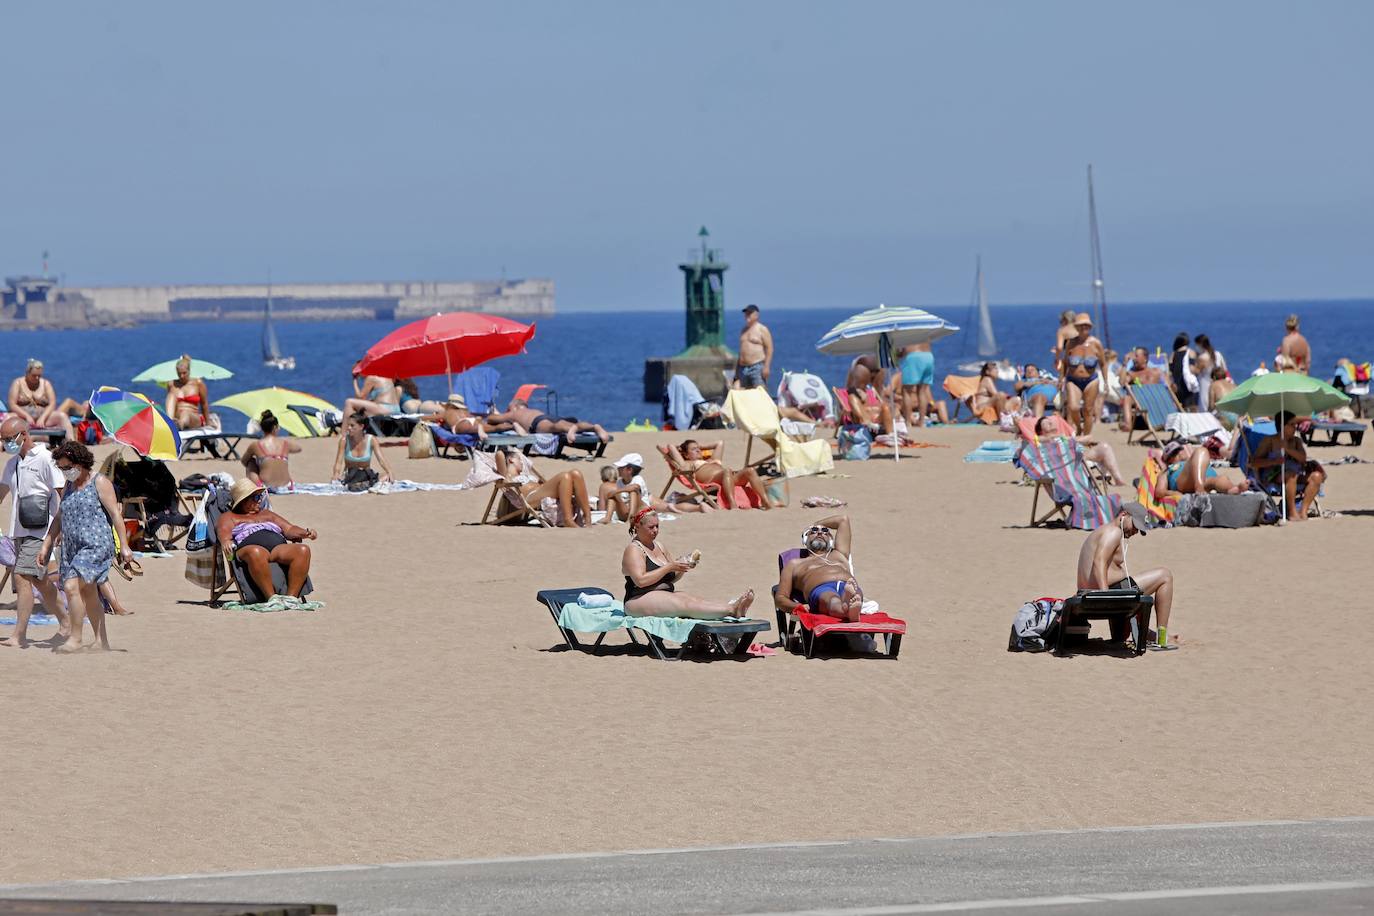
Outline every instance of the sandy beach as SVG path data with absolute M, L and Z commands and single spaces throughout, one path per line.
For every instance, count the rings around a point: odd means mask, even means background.
M 785 656 L 670 665 L 616 649 L 599 658 L 565 650 L 536 590 L 596 584 L 620 593 L 624 525 L 580 531 L 476 527 L 490 491 L 273 498 L 274 508 L 292 521 L 320 529 L 312 576 L 324 611 L 262 615 L 207 608 L 206 593 L 184 580 L 184 557 L 145 560 L 146 577 L 117 587 L 135 617 L 108 619 L 114 653 L 60 657 L 41 648 L 0 650 L 0 713 L 4 722 L 8 793 L 0 809 L 0 882 L 787 840 L 1374 814 L 1374 733 L 1364 701 L 1374 686 L 1360 629 L 1368 604 L 1356 585 L 1374 499 L 1374 467 L 1332 467 L 1323 507 L 1344 514 L 1281 529 L 1161 531 L 1131 542 L 1130 567 L 1171 565 L 1178 581 L 1172 627 L 1183 649 L 1141 657 L 1013 655 L 1005 650 L 1010 619 L 1025 598 L 1070 594 L 1081 532 L 1027 528 L 1032 492 L 1009 465 L 963 464 L 962 455 L 997 431 L 958 427 L 922 431 L 933 447 L 863 463 L 837 463 L 837 476 L 792 481 L 792 508 L 683 517 L 663 525 L 662 541 L 677 553 L 700 547 L 705 557 L 681 588 L 723 600 L 751 586 L 761 595 L 754 615 L 773 619 L 767 596 L 781 551 L 821 512 L 797 507 L 806 495 L 844 498 L 855 523 L 856 568 L 868 595 L 912 625 L 899 661 Z M 386 452 L 400 478 L 457 483 L 470 467 L 464 460 L 407 460 L 404 445 Z M 617 433 L 606 460 L 633 449 L 652 458 L 645 474 L 656 493 L 665 476 L 652 448 L 675 434 Z M 317 441 L 290 462 L 297 481 L 325 481 L 337 441 Z M 1144 451 L 1108 430 L 1128 476 L 1138 474 Z M 176 476 L 240 467 L 202 458 L 174 463 Z M 544 471 L 579 468 L 595 486 L 599 463 L 539 460 Z M 727 454 L 739 461 L 744 437 L 730 432 Z M 1326 463 L 1351 448 L 1312 449 Z

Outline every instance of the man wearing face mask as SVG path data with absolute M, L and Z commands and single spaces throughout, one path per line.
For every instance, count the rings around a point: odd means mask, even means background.
M 17 559 L 14 571 L 17 582 L 16 626 L 10 637 L 0 640 L 0 645 L 27 647 L 27 627 L 33 606 L 33 589 L 38 588 L 45 609 L 59 619 L 59 639 L 65 639 L 70 632 L 68 617 L 58 600 L 56 589 L 39 563 L 40 549 L 59 504 L 59 497 L 65 481 L 46 446 L 34 442 L 29 433 L 29 423 L 23 416 L 11 415 L 0 424 L 0 442 L 9 458 L 0 477 L 0 503 L 8 494 L 13 496 L 10 523 Z
M 791 610 L 793 603 L 790 597 L 795 589 L 807 598 L 807 603 L 812 612 L 855 622 L 859 621 L 864 597 L 852 573 L 851 552 L 851 525 L 848 515 L 838 515 L 821 520 L 803 533 L 803 545 L 809 553 L 787 564 L 781 571 L 775 601 L 780 609 Z
M 1154 597 L 1157 637 L 1148 645 L 1149 649 L 1172 649 L 1178 646 L 1168 644 L 1167 631 L 1171 609 L 1174 584 L 1172 572 L 1166 567 L 1157 567 L 1133 574 L 1127 568 L 1127 539 L 1138 533 L 1144 538 L 1148 524 L 1146 509 L 1138 502 L 1131 502 L 1123 505 L 1113 523 L 1100 526 L 1089 534 L 1080 551 L 1077 573 L 1077 587 L 1082 590 L 1133 589 Z

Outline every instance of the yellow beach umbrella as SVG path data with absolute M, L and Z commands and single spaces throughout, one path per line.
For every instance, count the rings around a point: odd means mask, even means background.
M 254 420 L 258 419 L 264 411 L 271 410 L 283 429 L 294 436 L 303 437 L 320 436 L 323 432 L 323 425 L 319 420 L 312 421 L 308 419 L 311 411 L 339 411 L 336 406 L 311 394 L 274 386 L 240 393 L 213 402 L 214 406 L 228 408 L 244 414 Z M 306 408 L 305 417 L 292 408 Z

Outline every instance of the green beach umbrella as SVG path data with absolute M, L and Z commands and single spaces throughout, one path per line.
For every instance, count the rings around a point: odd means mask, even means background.
M 1272 417 L 1281 411 L 1287 411 L 1299 417 L 1330 410 L 1349 404 L 1350 397 L 1316 377 L 1290 372 L 1272 372 L 1248 379 L 1215 403 L 1213 408 L 1251 417 Z
M 175 359 L 152 366 L 133 378 L 133 382 L 151 382 L 165 384 L 177 379 L 176 364 L 180 359 Z M 191 359 L 190 377 L 208 380 L 220 380 L 234 377 L 230 370 L 204 360 Z

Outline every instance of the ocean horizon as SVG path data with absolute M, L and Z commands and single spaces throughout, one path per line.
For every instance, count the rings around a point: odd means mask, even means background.
M 60 397 L 84 398 L 99 385 L 126 387 L 160 398 L 157 386 L 130 384 L 131 378 L 151 365 L 187 353 L 222 365 L 236 373 L 233 379 L 208 383 L 212 401 L 246 390 L 275 385 L 308 392 L 340 404 L 351 395 L 350 367 L 373 344 L 403 322 L 349 320 L 318 322 L 278 322 L 277 331 L 284 352 L 297 358 L 297 370 L 284 372 L 261 366 L 261 326 L 254 322 L 163 322 L 124 328 L 26 332 L 5 338 L 13 361 L 0 369 L 5 382 L 22 374 L 26 358 L 40 358 Z M 556 394 L 558 411 L 621 429 L 632 420 L 660 421 L 660 405 L 642 401 L 644 359 L 678 354 L 684 347 L 685 317 L 681 309 L 566 312 L 536 320 L 537 331 L 525 354 L 489 363 L 502 373 L 501 395 L 508 398 L 522 383 L 545 384 Z M 1207 333 L 1238 377 L 1247 376 L 1262 360 L 1271 363 L 1288 314 L 1296 312 L 1311 343 L 1316 374 L 1328 378 L 1338 358 L 1374 359 L 1374 322 L 1368 321 L 1373 299 L 1135 303 L 1108 304 L 1113 347 L 1120 351 L 1136 345 L 1168 349 L 1176 333 Z M 775 336 L 774 385 L 784 370 L 813 372 L 833 385 L 842 385 L 850 358 L 817 353 L 814 343 L 832 326 L 860 309 L 782 309 L 761 304 L 762 318 Z M 991 313 L 1000 356 L 1018 364 L 1047 360 L 1061 310 L 1081 304 L 993 304 Z M 937 380 L 977 358 L 972 306 L 928 308 L 962 330 L 934 344 Z M 423 396 L 440 400 L 447 394 L 443 376 L 417 379 Z M 726 310 L 726 343 L 734 344 L 743 321 L 734 303 Z M 227 429 L 242 429 L 247 418 L 228 410 L 221 412 Z

